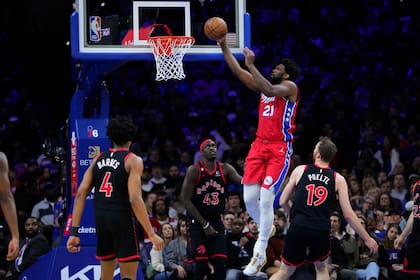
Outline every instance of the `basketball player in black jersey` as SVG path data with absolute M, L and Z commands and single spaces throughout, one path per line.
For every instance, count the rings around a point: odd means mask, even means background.
M 96 253 L 101 265 L 101 280 L 113 280 L 117 260 L 120 268 L 121 279 L 130 280 L 136 279 L 139 259 L 139 244 L 135 230 L 135 217 L 140 222 L 156 249 L 160 251 L 163 247 L 163 241 L 154 231 L 150 223 L 141 192 L 141 177 L 143 170 L 143 160 L 128 150 L 137 130 L 131 118 L 124 116 L 117 116 L 109 121 L 107 128 L 107 135 L 112 142 L 113 147 L 99 155 L 86 170 L 76 196 L 73 210 L 71 235 L 68 240 L 67 245 L 68 251 L 74 253 L 80 251 L 80 239 L 78 235 L 78 231 L 87 196 L 94 187 L 94 210 L 97 244 Z
M 413 279 L 420 280 L 420 253 L 419 255 L 420 247 L 420 179 L 414 183 L 413 188 L 413 204 L 412 211 L 407 222 L 406 226 L 401 234 L 394 242 L 394 246 L 400 249 L 405 242 L 407 236 L 409 236 L 405 255 L 404 260 L 404 265 L 403 272 L 405 273 L 406 279 Z
M 188 251 L 189 257 L 194 261 L 194 279 L 203 279 L 205 275 L 209 274 L 209 262 L 214 270 L 210 279 L 225 279 L 226 272 L 225 261 L 227 257 L 226 250 L 226 242 L 224 232 L 224 227 L 222 221 L 222 215 L 225 209 L 225 203 L 227 188 L 227 180 L 239 185 L 241 182 L 242 178 L 231 164 L 216 162 L 217 145 L 212 139 L 206 139 L 201 143 L 200 148 L 201 156 L 202 160 L 198 163 L 190 166 L 187 170 L 182 189 L 181 197 L 190 219 L 189 230 L 190 236 L 188 246 Z
M 328 166 L 338 150 L 336 146 L 328 137 L 322 137 L 315 147 L 313 153 L 313 164 L 299 166 L 294 169 L 280 199 L 280 203 L 289 217 L 291 223 L 286 236 L 285 245 L 281 258 L 282 263 L 279 271 L 272 275 L 271 280 L 289 279 L 297 267 L 304 264 L 305 259 L 315 265 L 318 280 L 328 280 L 327 260 L 330 253 L 330 219 L 331 209 L 335 201 L 337 192 L 340 207 L 346 220 L 359 235 L 372 252 L 376 252 L 378 248 L 376 241 L 370 237 L 358 219 L 351 207 L 349 200 L 347 184 L 343 176 L 333 170 Z M 291 208 L 288 203 L 294 193 L 294 198 Z

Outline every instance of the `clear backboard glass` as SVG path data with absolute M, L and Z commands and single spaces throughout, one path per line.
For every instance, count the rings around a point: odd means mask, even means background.
M 191 36 L 195 37 L 195 43 L 187 52 L 184 59 L 189 60 L 223 59 L 220 49 L 215 41 L 209 40 L 204 34 L 203 27 L 206 20 L 211 17 L 216 16 L 222 17 L 228 24 L 227 42 L 234 54 L 240 54 L 244 46 L 250 46 L 250 17 L 247 13 L 245 0 L 198 0 L 180 1 L 176 0 L 168 1 L 133 1 L 79 0 L 76 4 L 76 10 L 71 17 L 72 33 L 72 57 L 86 59 L 120 59 L 143 60 L 154 60 L 152 50 L 147 40 L 151 33 L 155 36 L 167 35 L 182 36 Z

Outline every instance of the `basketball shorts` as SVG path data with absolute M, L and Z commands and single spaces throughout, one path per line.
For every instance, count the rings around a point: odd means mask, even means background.
M 285 240 L 285 244 L 282 256 L 281 257 L 285 264 L 293 266 L 302 266 L 306 260 L 310 262 L 323 261 L 329 257 L 331 247 L 330 238 L 330 230 L 317 230 L 292 223 L 288 230 Z
M 407 247 L 404 259 L 404 266 L 403 271 L 406 273 L 411 274 L 415 274 L 420 275 L 420 253 L 419 255 L 420 247 L 420 237 L 418 234 L 414 234 L 412 233 L 409 237 L 407 245 Z
M 293 151 L 291 143 L 281 142 L 268 142 L 263 140 L 257 139 L 252 144 L 246 159 L 245 168 L 243 179 L 243 183 L 246 184 L 258 183 L 264 188 L 272 190 L 276 197 L 274 207 L 279 206 L 278 203 L 281 193 L 281 187 L 288 173 L 291 162 L 291 156 Z
M 193 220 L 189 223 L 188 230 L 189 234 L 189 238 L 187 248 L 187 252 L 189 260 L 198 261 L 206 261 L 212 258 L 222 258 L 226 259 L 227 257 L 226 241 L 223 224 L 222 224 L 221 220 L 213 221 L 209 221 L 213 227 L 218 233 L 215 237 L 210 239 L 206 237 L 203 229 L 201 224 L 196 222 Z
M 120 262 L 125 262 L 138 261 L 140 258 L 139 245 L 136 219 L 134 215 L 131 211 L 118 211 L 113 209 L 111 210 L 95 210 L 95 219 L 96 229 L 97 247 L 96 251 L 97 259 L 105 261 L 115 259 L 115 258 Z

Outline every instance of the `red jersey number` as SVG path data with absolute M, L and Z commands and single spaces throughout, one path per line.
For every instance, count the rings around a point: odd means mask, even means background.
M 105 193 L 105 197 L 111 197 L 113 189 L 113 187 L 111 183 L 109 181 L 110 175 L 111 177 L 111 172 L 106 172 L 100 187 L 99 190 L 99 192 L 103 192 Z
M 219 203 L 219 193 L 217 192 L 213 192 L 209 194 L 209 193 L 206 194 L 203 200 L 203 204 L 208 205 L 218 205 Z
M 306 190 L 308 191 L 307 201 L 307 205 L 310 206 L 318 206 L 322 204 L 326 200 L 328 195 L 328 191 L 326 187 L 324 186 L 317 186 L 316 188 L 314 184 L 310 184 L 306 186 Z

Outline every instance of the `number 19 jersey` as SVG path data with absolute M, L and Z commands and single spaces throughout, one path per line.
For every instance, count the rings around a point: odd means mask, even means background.
M 335 171 L 330 168 L 322 168 L 314 164 L 305 165 L 305 169 L 296 187 L 294 202 L 291 211 L 291 220 L 295 223 L 302 226 L 314 229 L 325 230 L 330 230 L 330 219 L 331 209 L 335 203 Z

